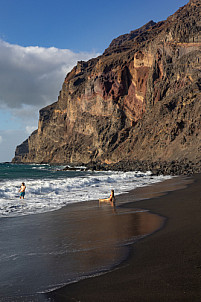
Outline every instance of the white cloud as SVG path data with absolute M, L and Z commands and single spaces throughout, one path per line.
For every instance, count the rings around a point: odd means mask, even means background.
M 0 41 L 0 105 L 5 105 L 12 108 L 17 108 L 23 104 L 36 106 L 40 104 L 40 108 L 57 100 L 57 98 L 66 74 L 71 70 L 78 60 L 87 60 L 98 55 L 97 53 L 83 53 L 85 52 L 75 53 L 67 49 L 58 49 L 53 47 L 49 48 L 37 47 L 24 47 L 17 45 L 13 45 L 3 41 Z
M 5 130 L 0 137 L 0 143 L 4 140 L 4 144 L 1 143 L 0 162 L 5 159 L 10 160 L 16 146 L 16 141 L 19 145 L 20 139 L 25 139 L 33 130 L 37 128 L 38 120 L 38 111 L 45 106 L 56 101 L 66 75 L 76 64 L 80 60 L 87 60 L 100 54 L 94 52 L 88 53 L 84 52 L 76 53 L 67 49 L 58 49 L 53 47 L 49 48 L 37 47 L 25 47 L 10 44 L 4 41 L 0 40 L 0 130 Z M 3 125 L 3 121 L 2 116 L 9 115 L 10 121 Z M 6 129 L 10 132 L 5 133 Z

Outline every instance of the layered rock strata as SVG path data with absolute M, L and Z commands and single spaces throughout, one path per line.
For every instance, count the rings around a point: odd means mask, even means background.
M 40 110 L 38 129 L 21 145 L 17 147 L 13 162 L 36 163 L 87 163 L 93 161 L 104 163 L 114 163 L 124 160 L 157 162 L 188 161 L 195 163 L 200 163 L 201 157 L 201 40 L 201 3 L 197 0 L 191 0 L 188 4 L 180 9 L 166 20 L 155 24 L 152 20 L 141 28 L 114 40 L 100 57 L 84 62 L 78 62 L 71 72 L 66 76 L 57 102 Z

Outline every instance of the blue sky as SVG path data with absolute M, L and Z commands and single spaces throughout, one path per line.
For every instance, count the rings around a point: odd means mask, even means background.
M 179 8 L 189 2 L 182 0 L 171 0 L 167 1 L 155 0 L 132 1 L 128 0 L 75 1 L 61 0 L 0 0 L 0 162 L 11 160 L 14 155 L 15 147 L 28 137 L 37 126 L 39 109 L 56 101 L 65 76 L 79 60 L 87 60 L 100 54 L 108 47 L 112 39 L 137 28 L 152 20 L 156 22 L 165 19 Z

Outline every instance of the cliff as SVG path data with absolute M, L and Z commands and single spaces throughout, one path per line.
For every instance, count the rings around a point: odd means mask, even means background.
M 201 7 L 200 0 L 192 0 L 166 20 L 158 23 L 151 21 L 141 28 L 114 40 L 101 56 L 86 62 L 80 61 L 66 77 L 59 95 L 58 101 L 40 110 L 38 129 L 21 145 L 17 147 L 13 162 L 36 163 L 87 163 L 93 161 L 105 163 L 114 163 L 122 160 L 177 161 L 188 160 L 197 163 L 201 163 L 201 50 Z

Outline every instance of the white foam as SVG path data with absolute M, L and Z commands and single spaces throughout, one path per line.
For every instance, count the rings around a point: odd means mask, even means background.
M 1 182 L 0 193 L 0 217 L 4 216 L 11 217 L 15 216 L 39 213 L 56 210 L 70 203 L 75 203 L 90 200 L 97 200 L 101 198 L 107 197 L 111 189 L 114 189 L 116 195 L 127 192 L 137 187 L 145 186 L 170 178 L 169 176 L 152 176 L 150 171 L 146 173 L 138 172 L 118 172 L 111 171 L 107 172 L 101 172 L 81 173 L 76 177 L 71 177 L 36 179 L 24 179 L 27 188 L 25 198 L 24 200 L 19 200 L 19 195 L 18 191 L 22 180 L 6 180 Z M 43 169 L 43 166 L 40 166 L 39 169 Z M 35 165 L 32 169 L 36 169 Z

